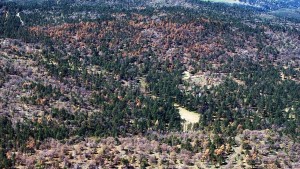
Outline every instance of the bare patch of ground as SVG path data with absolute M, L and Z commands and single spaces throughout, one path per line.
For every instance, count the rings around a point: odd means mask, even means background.
M 207 72 L 199 72 L 195 74 L 191 74 L 190 72 L 186 71 L 183 74 L 183 75 L 182 79 L 193 85 L 199 86 L 202 87 L 206 86 L 208 88 L 212 88 L 210 87 L 218 85 L 222 83 L 222 77 L 225 75 L 213 73 Z
M 177 104 L 174 104 L 175 108 L 176 106 L 179 111 L 179 115 L 180 113 L 181 119 L 185 120 L 184 121 L 183 126 L 183 131 L 186 131 L 191 130 L 193 125 L 199 122 L 200 116 L 200 114 L 195 112 L 190 111 L 183 107 L 179 107 L 181 106 Z

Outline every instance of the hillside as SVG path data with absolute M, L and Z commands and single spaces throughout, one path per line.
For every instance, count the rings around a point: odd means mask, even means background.
M 297 19 L 285 18 L 267 10 L 247 5 L 229 5 L 225 3 L 214 3 L 195 0 L 145 1 L 141 0 L 127 1 L 84 0 L 64 1 L 55 1 L 0 2 L 0 168 L 197 168 L 300 168 L 300 162 L 300 69 L 300 25 Z
M 300 2 L 296 0 L 241 0 L 239 1 L 243 2 L 260 7 L 270 10 L 274 10 L 282 8 L 299 8 L 300 6 Z

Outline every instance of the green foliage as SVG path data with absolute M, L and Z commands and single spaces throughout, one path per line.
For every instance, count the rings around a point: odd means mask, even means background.
M 0 117 L 0 138 L 0 168 L 9 168 L 12 166 L 12 162 L 11 160 L 7 158 L 6 154 L 9 149 L 12 148 L 12 142 L 14 134 L 14 130 L 12 127 L 12 125 L 8 118 L 4 117 Z

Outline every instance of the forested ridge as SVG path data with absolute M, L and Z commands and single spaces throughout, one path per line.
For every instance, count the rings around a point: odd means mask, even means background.
M 300 112 L 299 25 L 297 21 L 273 17 L 266 11 L 252 7 L 193 1 L 182 1 L 176 6 L 165 5 L 153 7 L 143 1 L 128 3 L 124 6 L 118 1 L 92 4 L 84 1 L 52 3 L 48 1 L 26 3 L 0 2 L 0 90 L 0 168 L 94 168 L 98 166 L 106 167 L 145 168 L 154 167 L 175 168 L 187 168 L 191 167 L 208 168 L 218 167 L 225 168 L 299 168 L 300 145 L 299 140 Z M 199 122 L 184 128 L 185 122 L 180 115 L 178 105 L 188 111 L 200 114 Z

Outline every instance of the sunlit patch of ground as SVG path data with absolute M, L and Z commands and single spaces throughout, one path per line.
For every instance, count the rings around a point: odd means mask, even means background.
M 178 109 L 181 119 L 185 120 L 184 121 L 183 126 L 183 131 L 186 131 L 191 130 L 192 126 L 197 123 L 198 123 L 200 118 L 200 114 L 192 111 L 190 111 L 185 108 L 180 106 L 181 105 L 175 104 L 173 105 Z

